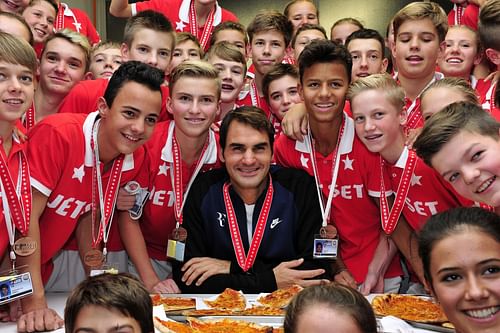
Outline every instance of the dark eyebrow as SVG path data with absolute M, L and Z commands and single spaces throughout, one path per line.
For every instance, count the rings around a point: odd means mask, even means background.
M 476 264 L 481 266 L 483 265 L 495 263 L 500 263 L 500 259 L 496 258 L 490 258 L 483 260 Z M 455 271 L 461 269 L 458 267 L 447 267 L 442 269 L 437 272 L 438 274 L 443 273 L 445 273 L 449 271 Z

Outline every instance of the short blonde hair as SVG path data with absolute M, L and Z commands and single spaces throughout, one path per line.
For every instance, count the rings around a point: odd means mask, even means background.
M 361 78 L 352 83 L 347 92 L 347 99 L 350 100 L 352 106 L 352 100 L 361 93 L 368 90 L 379 90 L 383 92 L 389 103 L 395 107 L 398 111 L 402 111 L 405 105 L 405 94 L 403 88 L 397 84 L 397 83 L 391 76 L 386 73 L 380 74 L 373 74 L 367 77 Z
M 228 42 L 223 41 L 212 45 L 206 54 L 205 59 L 208 60 L 212 57 L 215 56 L 227 61 L 237 62 L 243 65 L 244 72 L 246 72 L 247 68 L 245 56 L 241 52 L 236 46 Z
M 445 88 L 456 91 L 463 95 L 466 102 L 477 104 L 479 103 L 478 97 L 475 91 L 471 86 L 466 80 L 462 78 L 451 77 L 447 77 L 440 80 L 437 80 L 427 87 L 421 94 L 420 99 L 422 100 L 427 93 L 429 91 L 435 88 Z
M 0 49 L 2 50 L 0 53 L 0 61 L 2 61 L 11 64 L 17 64 L 26 67 L 31 70 L 32 73 L 35 73 L 37 68 L 37 58 L 33 48 L 23 39 L 18 38 L 8 33 L 0 32 Z
M 91 46 L 86 36 L 72 30 L 66 28 L 62 30 L 58 31 L 48 38 L 46 42 L 42 53 L 42 57 L 46 50 L 48 43 L 54 39 L 59 38 L 63 39 L 74 45 L 78 46 L 82 50 L 84 54 L 85 68 L 85 72 L 87 72 L 90 66 L 90 62 Z
M 436 29 L 438 36 L 440 42 L 444 41 L 448 28 L 447 16 L 443 8 L 436 3 L 432 2 L 411 2 L 396 13 L 393 19 L 393 26 L 395 39 L 402 24 L 408 21 L 413 21 L 426 19 L 430 19 Z
M 176 67 L 170 75 L 169 86 L 170 97 L 172 93 L 176 84 L 180 79 L 184 77 L 195 78 L 204 78 L 212 80 L 216 83 L 217 89 L 217 99 L 220 100 L 221 87 L 221 83 L 218 72 L 212 65 L 204 61 L 196 60 L 189 60 L 183 62 Z
M 177 32 L 175 35 L 175 45 L 178 46 L 178 45 L 188 41 L 192 41 L 197 47 L 198 55 L 199 53 L 200 58 L 204 58 L 204 52 L 198 40 L 195 36 L 188 32 Z

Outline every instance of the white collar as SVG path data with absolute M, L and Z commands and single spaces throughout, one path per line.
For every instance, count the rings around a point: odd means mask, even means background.
M 175 126 L 175 122 L 171 121 L 169 125 L 167 139 L 165 144 L 161 152 L 161 159 L 166 162 L 173 163 L 173 159 L 172 146 L 174 132 Z M 205 156 L 209 159 L 203 164 L 213 164 L 217 162 L 217 144 L 214 132 L 210 128 L 209 133 L 209 141 Z
M 93 167 L 94 165 L 93 153 L 91 145 L 92 132 L 94 124 L 97 119 L 99 115 L 99 111 L 95 111 L 90 113 L 86 118 L 83 125 L 83 132 L 85 140 L 85 152 L 84 163 L 86 167 Z M 122 171 L 126 171 L 134 169 L 134 162 L 133 153 L 125 155 L 124 162 L 123 161 Z
M 352 150 L 355 133 L 354 121 L 344 111 L 345 126 L 342 137 L 340 138 L 339 151 L 339 155 L 347 154 L 351 152 Z M 296 141 L 295 148 L 298 151 L 306 153 L 311 153 L 311 144 L 308 139 L 309 137 L 308 135 L 304 141 Z
M 74 17 L 75 16 L 73 12 L 70 8 L 66 3 L 60 3 L 61 5 L 64 9 L 64 16 L 70 16 Z
M 180 7 L 179 12 L 179 19 L 184 22 L 188 23 L 189 21 L 189 16 L 191 1 L 195 1 L 193 0 L 183 0 Z M 222 17 L 222 10 L 216 1 L 216 8 L 214 16 L 213 26 L 215 26 L 221 23 Z
M 407 146 L 405 146 L 399 158 L 395 164 L 394 166 L 399 168 L 404 169 L 406 165 L 409 154 L 409 150 L 408 150 Z

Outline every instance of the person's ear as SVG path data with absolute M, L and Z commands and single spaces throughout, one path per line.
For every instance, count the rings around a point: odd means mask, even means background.
M 222 148 L 218 150 L 218 154 L 219 160 L 223 163 L 225 163 L 225 161 L 223 153 L 223 149 Z
M 488 59 L 497 66 L 500 65 L 500 51 L 490 48 L 485 49 L 485 53 Z
M 122 42 L 120 49 L 122 56 L 122 58 L 123 62 L 127 62 L 129 59 L 129 48 L 127 44 L 123 43 Z
M 99 97 L 97 104 L 98 108 L 99 114 L 101 117 L 102 118 L 106 118 L 109 112 L 109 108 L 105 99 L 103 98 L 105 97 Z
M 87 80 L 94 80 L 95 78 L 92 72 L 88 71 L 90 72 L 85 73 L 84 78 L 82 79 Z

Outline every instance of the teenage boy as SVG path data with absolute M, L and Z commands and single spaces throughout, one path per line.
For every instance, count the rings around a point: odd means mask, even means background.
M 163 81 L 163 72 L 138 62 L 129 62 L 124 64 L 114 73 L 104 94 L 99 100 L 98 111 L 88 114 L 68 114 L 51 116 L 35 126 L 29 133 L 28 159 L 30 163 L 33 192 L 33 206 L 31 218 L 34 223 L 40 222 L 41 248 L 42 275 L 46 283 L 54 290 L 71 290 L 83 274 L 84 268 L 78 260 L 78 253 L 73 251 L 60 251 L 72 236 L 76 237 L 85 269 L 98 267 L 108 251 L 109 263 L 113 264 L 112 253 L 122 249 L 116 227 L 111 229 L 117 189 L 121 186 L 134 179 L 143 166 L 145 155 L 142 145 L 151 135 L 158 118 L 161 106 L 161 91 L 160 86 Z M 65 270 L 65 259 L 72 263 L 72 272 Z M 54 257 L 58 265 L 51 264 Z M 100 253 L 102 239 L 104 244 Z
M 236 46 L 245 57 L 247 56 L 248 39 L 245 27 L 239 22 L 226 21 L 221 23 L 214 28 L 210 41 L 211 46 L 221 42 L 227 42 Z
M 303 49 L 313 40 L 320 39 L 327 39 L 326 32 L 324 28 L 321 25 L 305 23 L 299 27 L 293 37 L 291 42 L 291 46 L 293 49 L 293 64 L 296 64 L 298 58 Z
M 31 45 L 35 44 L 34 43 L 34 38 L 29 25 L 26 23 L 25 19 L 18 15 L 8 12 L 4 12 L 0 11 L 0 31 L 4 32 L 9 33 L 26 41 Z
M 483 202 L 495 208 L 496 212 L 500 214 L 500 192 L 499 188 L 500 174 L 500 124 L 479 106 L 476 104 L 464 102 L 458 102 L 452 104 L 430 117 L 414 144 L 418 156 L 423 159 L 425 163 L 434 168 L 458 193 L 466 198 L 479 202 Z
M 141 220 L 131 220 L 127 214 L 120 221 L 120 233 L 125 247 L 130 258 L 129 271 L 138 274 L 148 290 L 155 292 L 179 292 L 171 279 L 172 267 L 166 256 L 167 250 L 167 240 L 172 238 L 174 230 L 182 227 L 184 202 L 189 192 L 192 183 L 199 172 L 210 169 L 218 164 L 216 138 L 210 127 L 219 111 L 220 83 L 216 69 L 207 63 L 199 61 L 186 61 L 178 66 L 171 75 L 170 88 L 170 95 L 167 102 L 168 111 L 172 114 L 173 120 L 160 123 L 147 145 L 149 157 L 149 187 L 152 192 L 145 206 Z
M 265 114 L 259 108 L 244 106 L 231 111 L 224 119 L 220 131 L 220 158 L 225 164 L 225 168 L 207 172 L 197 178 L 187 200 L 184 212 L 184 224 L 187 234 L 184 263 L 174 266 L 174 277 L 183 292 L 198 293 L 218 293 L 228 287 L 250 293 L 268 292 L 295 284 L 306 286 L 325 282 L 324 278 L 329 277 L 328 261 L 312 259 L 314 236 L 321 229 L 321 216 L 313 179 L 301 171 L 271 166 L 273 151 L 274 131 Z
M 345 97 L 349 84 L 352 64 L 350 55 L 345 47 L 330 41 L 317 40 L 310 43 L 304 50 L 299 58 L 299 67 L 300 79 L 299 90 L 309 116 L 309 133 L 302 142 L 293 140 L 283 135 L 278 138 L 275 147 L 276 162 L 281 165 L 302 169 L 315 177 L 318 190 L 322 195 L 322 209 L 324 221 L 338 228 L 340 255 L 337 259 L 335 270 L 335 281 L 355 287 L 368 279 L 367 275 L 378 280 L 384 278 L 377 272 L 369 272 L 368 268 L 379 242 L 385 241 L 379 221 L 379 210 L 374 200 L 367 194 L 371 190 L 378 190 L 379 170 L 372 168 L 379 162 L 377 157 L 368 151 L 355 135 L 353 121 L 343 112 Z M 401 272 L 395 259 L 387 271 L 385 285 L 386 290 L 398 291 Z
M 282 62 L 286 54 L 286 49 L 291 40 L 293 27 L 290 21 L 282 14 L 276 11 L 266 11 L 256 15 L 247 28 L 250 43 L 249 46 L 249 53 L 252 59 L 252 63 L 255 69 L 255 77 L 249 81 L 249 91 L 240 97 L 239 105 L 252 105 L 262 109 L 270 117 L 269 109 L 265 100 L 262 88 L 262 83 L 263 77 L 273 66 Z
M 52 330 L 58 328 L 62 325 L 62 319 L 52 310 L 47 308 L 40 273 L 40 252 L 39 248 L 40 240 L 39 225 L 35 222 L 30 223 L 29 216 L 31 209 L 31 202 L 30 175 L 26 155 L 26 144 L 16 134 L 15 128 L 16 124 L 32 103 L 37 65 L 36 56 L 31 46 L 25 41 L 4 32 L 0 32 L 0 78 L 0 93 L 2 100 L 0 107 L 0 123 L 1 127 L 0 136 L 0 165 L 2 169 L 1 181 L 2 205 L 0 216 L 0 258 L 0 266 L 6 268 L 16 265 L 20 272 L 30 271 L 33 285 L 33 295 L 21 300 L 23 314 L 18 319 L 18 302 L 12 302 L 10 307 L 4 306 L 0 309 L 0 320 L 5 321 L 9 320 L 13 321 L 18 320 L 18 328 L 20 332 L 40 330 Z M 15 244 L 23 243 L 28 246 L 31 238 L 32 244 L 38 244 L 37 248 L 32 254 L 23 255 L 15 250 Z
M 30 0 L 19 0 L 15 1 L 1 1 L 0 4 L 0 11 L 3 12 L 8 12 L 12 13 L 16 15 L 20 15 L 24 9 L 28 4 Z
M 41 56 L 39 71 L 40 75 L 38 87 L 35 91 L 35 95 L 33 105 L 27 112 L 23 123 L 27 131 L 30 130 L 35 124 L 49 115 L 56 113 L 63 100 L 77 83 L 84 79 L 85 74 L 88 70 L 89 62 L 90 46 L 85 36 L 68 29 L 64 29 L 49 37 L 46 43 Z
M 370 74 L 383 73 L 387 70 L 388 61 L 384 56 L 384 39 L 376 30 L 370 29 L 362 29 L 354 32 L 346 39 L 346 47 L 351 55 L 353 64 L 351 81 L 353 82 L 360 78 L 369 76 Z
M 54 23 L 57 15 L 58 7 L 54 0 L 32 0 L 22 13 L 22 14 L 32 31 L 35 43 L 33 46 L 39 59 L 40 57 L 46 41 L 54 32 Z
M 167 1 L 161 0 L 152 0 L 129 4 L 127 0 L 112 0 L 110 6 L 109 10 L 112 15 L 119 17 L 128 17 L 133 16 L 142 11 L 147 10 L 154 10 L 159 12 L 166 16 L 171 22 L 175 22 L 176 26 L 175 30 L 178 32 L 189 32 L 197 38 L 206 52 L 210 46 L 209 42 L 215 26 L 226 21 L 238 21 L 238 18 L 231 12 L 219 6 L 216 0 L 171 0 Z
M 96 44 L 100 42 L 100 37 L 97 31 L 92 22 L 85 11 L 74 7 L 70 7 L 65 3 L 63 3 L 59 0 L 54 0 L 58 6 L 58 13 L 56 18 L 54 27 L 56 31 L 64 29 L 70 29 L 75 31 L 87 37 L 89 41 L 92 45 Z
M 238 97 L 245 83 L 246 63 L 245 57 L 236 46 L 227 42 L 219 42 L 212 46 L 206 56 L 206 60 L 215 67 L 219 74 L 219 78 L 221 83 L 220 112 L 216 121 L 222 120 L 228 112 L 237 107 Z
M 404 127 L 406 120 L 404 92 L 388 74 L 374 74 L 354 82 L 349 89 L 348 96 L 350 101 L 357 135 L 369 150 L 380 155 L 380 169 L 384 177 L 380 182 L 378 194 L 385 193 L 391 193 L 390 198 L 393 204 L 389 205 L 387 197 L 380 196 L 381 219 L 383 228 L 386 234 L 392 234 L 397 246 L 409 261 L 419 278 L 423 282 L 423 272 L 420 260 L 416 251 L 417 242 L 415 232 L 409 233 L 407 227 L 397 222 L 401 215 L 416 233 L 418 232 L 429 217 L 439 212 L 455 207 L 474 204 L 458 196 L 441 178 L 438 174 L 417 157 L 414 151 L 408 149 L 405 145 Z
M 275 130 L 275 138 L 281 134 L 281 121 L 292 105 L 301 102 L 301 98 L 298 91 L 299 76 L 297 68 L 293 65 L 281 63 L 271 69 L 268 73 L 264 75 L 263 82 L 263 90 L 266 101 L 268 103 L 271 113 L 270 120 Z
M 65 333 L 84 332 L 114 332 L 151 333 L 155 331 L 153 323 L 153 307 L 151 298 L 148 292 L 138 280 L 126 274 L 106 274 L 90 277 L 82 282 L 72 291 L 67 300 L 64 315 Z
M 414 2 L 409 4 L 396 13 L 393 19 L 395 42 L 392 52 L 398 67 L 398 72 L 393 76 L 403 88 L 406 96 L 407 122 L 406 126 L 407 130 L 423 127 L 423 119 L 420 108 L 420 93 L 433 82 L 442 78 L 443 74 L 435 72 L 436 62 L 445 46 L 445 38 L 448 26 L 446 14 L 440 6 L 433 2 Z
M 105 79 L 109 79 L 117 68 L 123 63 L 123 61 L 120 44 L 113 42 L 101 42 L 101 43 L 94 45 L 91 51 L 90 58 L 90 62 L 89 71 L 86 75 L 86 79 L 97 79 L 101 78 Z
M 133 60 L 142 62 L 159 69 L 166 73 L 171 60 L 171 55 L 175 42 L 175 36 L 171 24 L 162 14 L 152 11 L 144 11 L 137 15 L 128 19 L 124 29 L 124 39 L 121 46 L 122 60 L 125 61 Z M 86 80 L 75 86 L 59 108 L 60 113 L 88 113 L 92 112 L 96 109 L 98 100 L 103 94 L 109 81 L 106 79 L 99 79 L 95 80 Z M 164 87 L 163 96 L 165 100 L 168 95 L 168 88 Z

